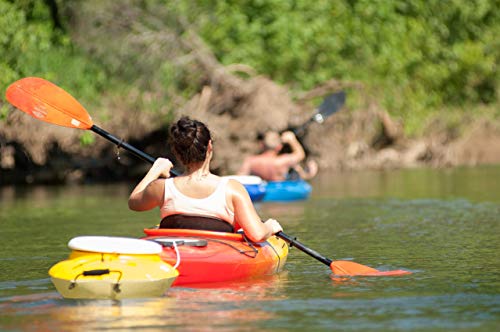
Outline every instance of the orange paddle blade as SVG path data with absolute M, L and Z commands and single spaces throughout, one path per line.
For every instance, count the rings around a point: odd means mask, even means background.
M 339 275 L 363 275 L 369 273 L 375 273 L 379 271 L 375 269 L 361 264 L 350 261 L 333 261 L 330 266 L 334 274 Z
M 333 261 L 330 266 L 332 270 L 335 275 L 344 276 L 394 276 L 410 274 L 412 273 L 409 271 L 402 270 L 384 271 L 380 271 L 376 269 L 363 265 L 350 261 Z
M 90 129 L 93 125 L 93 121 L 88 113 L 81 104 L 68 93 L 54 84 L 44 79 L 35 77 L 28 77 L 19 80 L 11 84 L 6 91 L 6 98 L 12 105 L 25 112 L 37 119 L 58 125 L 67 127 L 83 129 Z

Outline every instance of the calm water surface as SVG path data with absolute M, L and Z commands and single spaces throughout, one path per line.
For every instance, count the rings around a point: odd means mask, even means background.
M 415 272 L 410 276 L 377 278 L 358 277 L 342 280 L 332 278 L 329 268 L 292 247 L 284 273 L 248 282 L 238 282 L 214 288 L 172 288 L 162 298 L 116 301 L 87 301 L 65 300 L 56 292 L 48 277 L 48 268 L 68 256 L 67 242 L 73 237 L 83 235 L 108 235 L 140 237 L 144 228 L 157 223 L 157 212 L 140 213 L 128 211 L 126 202 L 130 187 L 125 185 L 101 186 L 0 188 L 0 331 L 168 330 L 189 331 L 329 331 L 334 330 L 425 331 L 492 331 L 500 328 L 500 166 L 444 170 L 417 170 L 353 173 L 329 176 L 325 173 L 313 181 L 313 196 L 308 201 L 288 204 L 269 203 L 258 205 L 260 216 L 278 218 L 289 235 L 297 236 L 305 244 L 332 259 L 348 259 L 383 270 L 401 268 Z

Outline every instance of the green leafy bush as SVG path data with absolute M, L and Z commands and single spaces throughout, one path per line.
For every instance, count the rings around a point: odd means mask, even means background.
M 0 90 L 4 91 L 10 83 L 23 77 L 32 76 L 39 76 L 54 82 L 66 89 L 88 103 L 98 101 L 105 82 L 105 73 L 98 65 L 94 64 L 88 56 L 78 51 L 66 33 L 54 27 L 50 16 L 49 9 L 43 0 L 23 1 L 17 1 L 13 2 L 0 0 L 0 36 L 0 63 Z
M 10 82 L 25 76 L 41 76 L 56 82 L 87 103 L 98 103 L 105 94 L 119 96 L 147 94 L 145 98 L 140 97 L 130 101 L 136 107 L 161 109 L 168 100 L 184 100 L 198 91 L 201 83 L 190 67 L 184 67 L 183 62 L 162 56 L 164 50 L 153 43 L 150 48 L 156 51 L 154 58 L 143 52 L 142 44 L 134 44 L 134 37 L 148 38 L 148 29 L 157 33 L 166 28 L 182 37 L 183 30 L 176 25 L 179 20 L 187 21 L 202 37 L 223 64 L 243 63 L 296 91 L 308 90 L 330 79 L 362 82 L 366 93 L 376 97 L 390 113 L 403 119 L 408 133 L 417 133 L 433 113 L 465 112 L 477 109 L 498 110 L 499 100 L 500 8 L 497 0 L 444 1 L 440 0 L 316 0 L 209 0 L 85 1 L 55 1 L 63 10 L 59 12 L 82 16 L 81 6 L 93 7 L 91 14 L 102 13 L 95 23 L 101 25 L 99 32 L 108 43 L 94 43 L 88 37 L 76 39 L 88 31 L 71 29 L 75 21 L 67 15 L 61 15 L 61 19 L 72 35 L 54 26 L 47 1 L 40 0 L 0 1 L 0 55 L 0 87 L 3 91 Z M 113 29 L 103 29 L 105 19 L 120 21 Z M 105 16 L 112 8 L 123 14 L 119 17 Z M 126 20 L 128 15 L 143 13 L 130 22 Z M 127 38 L 127 28 L 132 33 L 126 45 L 121 38 Z M 149 98 L 150 90 L 154 90 L 154 98 Z M 86 38 L 88 44 L 80 49 Z M 498 111 L 492 111 L 493 116 L 498 116 Z

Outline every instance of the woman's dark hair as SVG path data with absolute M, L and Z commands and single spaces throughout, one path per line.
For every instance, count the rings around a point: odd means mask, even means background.
M 199 121 L 193 120 L 186 116 L 184 116 L 171 126 L 170 130 L 169 141 L 173 148 L 173 152 L 176 158 L 184 165 L 205 161 L 208 145 L 211 138 L 210 132 L 206 126 L 206 125 Z

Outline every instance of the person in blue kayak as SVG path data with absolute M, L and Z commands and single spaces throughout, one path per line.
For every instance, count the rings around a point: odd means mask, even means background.
M 303 162 L 306 156 L 304 149 L 295 135 L 292 131 L 287 131 L 281 134 L 274 131 L 267 131 L 262 138 L 263 152 L 257 155 L 248 156 L 244 160 L 242 165 L 236 175 L 256 175 L 267 181 L 283 181 L 289 179 L 291 171 L 299 175 L 299 177 L 306 180 L 315 176 L 317 172 L 317 164 L 313 161 L 309 161 L 306 169 L 300 165 Z M 291 151 L 286 153 L 280 153 L 285 143 L 288 144 Z
M 170 171 L 174 164 L 167 158 L 158 158 L 144 177 L 133 190 L 128 201 L 129 208 L 136 211 L 144 211 L 159 207 L 162 220 L 159 228 L 189 228 L 231 232 L 242 228 L 247 237 L 252 241 L 257 242 L 265 240 L 272 235 L 282 231 L 281 225 L 274 219 L 269 219 L 263 223 L 257 213 L 246 189 L 241 183 L 235 180 L 220 177 L 210 172 L 210 163 L 213 153 L 213 145 L 209 129 L 201 122 L 186 117 L 182 117 L 170 127 L 169 138 L 174 156 L 184 167 L 184 173 L 176 177 L 170 177 Z

